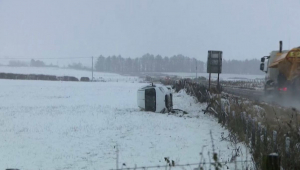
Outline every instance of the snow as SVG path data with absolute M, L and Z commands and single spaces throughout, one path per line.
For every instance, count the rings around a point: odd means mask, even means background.
M 1 72 L 8 73 L 29 74 L 43 74 L 47 75 L 64 76 L 74 76 L 78 78 L 79 79 L 82 77 L 89 77 L 91 80 L 92 75 L 92 71 L 78 70 L 68 69 L 64 68 L 48 67 L 16 67 L 0 66 L 0 74 Z M 122 76 L 118 74 L 113 73 L 109 73 L 97 72 L 94 71 L 94 78 L 97 79 L 101 79 L 107 81 L 126 81 L 131 79 L 137 81 L 137 77 Z
M 47 81 L 13 80 L 0 80 L 0 101 L 0 157 L 0 169 L 15 168 L 22 170 L 43 169 L 41 170 L 66 169 L 110 169 L 116 167 L 116 147 L 118 144 L 120 168 L 122 163 L 126 163 L 126 167 L 161 165 L 165 165 L 164 157 L 170 157 L 176 164 L 199 163 L 201 151 L 204 147 L 203 154 L 206 162 L 208 162 L 207 152 L 212 152 L 210 129 L 214 140 L 215 148 L 223 162 L 230 159 L 234 148 L 229 141 L 220 141 L 222 132 L 227 135 L 228 131 L 222 128 L 213 117 L 201 111 L 206 106 L 198 103 L 183 91 L 178 94 L 174 94 L 174 106 L 190 113 L 181 117 L 173 115 L 145 112 L 138 110 L 136 99 L 137 89 L 145 85 L 141 83 L 134 83 L 127 81 L 131 77 L 114 76 L 122 78 L 123 82 L 81 82 Z M 238 160 L 251 159 L 247 153 L 243 144 L 239 144 L 242 149 L 242 156 Z M 73 71 L 74 76 L 78 71 Z M 234 167 L 231 163 L 228 167 Z M 99 76 L 105 76 L 99 73 Z
M 74 76 L 80 79 L 80 77 L 87 77 L 91 78 L 92 74 L 91 71 L 77 70 L 69 69 L 65 68 L 47 67 L 16 67 L 0 66 L 0 73 L 2 72 L 9 73 L 30 74 L 43 74 L 47 75 L 66 76 Z M 224 73 L 220 74 L 220 80 L 224 80 L 245 81 L 255 79 L 262 79 L 266 76 L 264 75 L 253 75 L 231 74 L 222 74 Z M 121 81 L 125 80 L 129 78 L 129 76 L 126 76 L 113 73 L 94 72 L 94 78 L 97 79 L 101 78 L 107 81 Z M 162 74 L 172 75 L 172 76 L 176 75 L 183 78 L 195 78 L 196 74 L 197 73 L 185 73 L 167 72 L 169 73 L 164 73 Z M 208 79 L 209 74 L 207 73 L 198 73 L 197 75 L 198 77 L 202 76 L 207 78 Z M 217 74 L 211 74 L 212 78 L 212 80 L 216 80 L 217 78 Z M 130 77 L 133 78 L 137 79 L 137 77 Z
M 262 79 L 266 76 L 264 74 L 260 75 L 256 75 L 238 74 L 229 74 L 221 73 L 220 76 L 220 80 L 241 80 L 258 79 Z M 183 73 L 169 72 L 164 74 L 172 75 L 176 75 L 183 78 L 194 78 L 196 77 L 196 73 Z M 207 79 L 209 78 L 209 74 L 207 73 L 197 73 L 197 77 L 201 77 L 202 76 L 207 78 Z M 216 81 L 218 74 L 211 74 L 211 78 Z

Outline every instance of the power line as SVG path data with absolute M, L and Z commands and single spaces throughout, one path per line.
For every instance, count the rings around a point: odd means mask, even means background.
M 61 58 L 56 57 L 52 57 L 38 58 L 10 58 L 4 57 L 6 58 L 1 57 L 3 58 L 0 58 L 0 60 L 18 60 L 27 59 L 25 60 L 32 59 L 38 60 L 49 59 L 89 59 L 92 57 L 59 57 Z

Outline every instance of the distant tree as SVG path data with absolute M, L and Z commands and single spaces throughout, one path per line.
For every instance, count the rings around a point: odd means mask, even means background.
M 95 64 L 95 70 L 98 71 L 105 71 L 106 69 L 105 57 L 101 55 L 97 58 L 97 60 Z
M 50 65 L 47 65 L 47 67 L 60 67 L 57 65 L 55 65 L 51 63 Z
M 82 64 L 83 63 L 72 63 L 74 64 L 68 65 L 68 68 L 76 69 L 80 69 L 78 70 L 84 69 L 84 68 Z
M 163 65 L 164 67 L 163 63 L 163 59 L 162 56 L 158 55 L 155 57 L 155 71 L 158 72 L 162 72 L 163 70 Z
M 124 72 L 134 72 L 134 68 L 133 61 L 131 58 L 127 58 L 126 60 L 125 58 Z
M 114 54 L 111 58 L 111 65 L 110 63 L 111 70 L 112 72 L 116 72 L 117 68 L 116 70 L 117 64 L 116 66 L 117 61 L 117 58 Z
M 12 60 L 10 61 L 9 62 L 9 66 L 17 67 L 21 67 L 28 66 L 28 63 L 22 61 L 18 61 Z
M 136 58 L 136 60 L 135 58 L 133 64 L 134 70 L 134 72 L 140 72 L 141 69 L 140 58 Z
M 163 72 L 169 72 L 170 70 L 170 65 L 169 58 L 168 57 L 164 57 L 163 63 L 164 67 L 163 68 Z
M 113 71 L 111 65 L 112 65 L 112 61 L 110 56 L 109 55 L 106 59 L 106 67 L 105 71 L 108 72 L 112 72 Z
M 122 55 L 118 55 L 116 61 L 117 59 L 116 64 L 116 72 L 124 72 L 125 70 L 125 59 L 120 56 Z
M 45 67 L 46 66 L 44 62 L 43 61 L 31 59 L 30 66 L 33 67 Z

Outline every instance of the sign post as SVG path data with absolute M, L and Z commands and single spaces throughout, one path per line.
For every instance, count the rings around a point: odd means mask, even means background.
M 210 91 L 210 87 L 211 77 L 211 73 L 209 73 L 209 88 L 208 88 Z
M 208 51 L 207 69 L 207 73 L 209 73 L 209 89 L 210 91 L 211 77 L 211 73 L 216 73 L 218 74 L 217 85 L 218 90 L 220 91 L 219 76 L 219 75 L 222 71 L 222 51 Z

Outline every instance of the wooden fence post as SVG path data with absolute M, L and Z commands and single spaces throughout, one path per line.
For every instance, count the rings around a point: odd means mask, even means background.
M 267 153 L 268 149 L 268 133 L 266 132 L 268 132 L 266 127 L 264 127 L 263 130 L 264 138 L 263 142 L 264 148 L 263 146 L 264 150 L 264 153 Z
M 273 151 L 276 152 L 277 152 L 277 131 L 273 131 Z
M 233 128 L 235 132 L 237 127 L 237 122 L 235 121 L 237 121 L 235 117 L 235 111 L 230 112 L 232 113 L 232 117 L 231 117 L 230 121 L 234 121 L 234 127 Z
M 251 133 L 252 131 L 251 137 L 252 141 L 251 139 L 252 147 L 255 147 L 256 141 L 256 118 L 254 118 L 250 120 L 252 120 L 252 126 L 251 124 L 252 128 L 252 130 Z
M 251 128 L 252 124 L 252 119 L 250 114 L 248 115 L 247 124 L 247 135 L 248 139 L 247 140 L 251 139 L 250 140 L 249 143 L 251 140 L 252 126 Z
M 226 123 L 226 121 L 225 110 L 226 112 L 225 107 L 225 102 L 226 100 L 221 98 L 221 97 L 220 95 L 220 99 L 221 111 L 221 117 L 222 125 L 224 126 Z
M 244 133 L 247 134 L 247 123 L 246 114 L 247 113 L 243 112 L 241 114 L 243 126 L 244 128 Z M 246 136 L 247 136 L 247 135 L 246 134 Z
M 285 149 L 286 157 L 289 158 L 290 154 L 290 137 L 286 137 L 285 142 Z
M 273 153 L 272 154 L 266 155 L 263 157 L 263 161 L 262 168 L 264 170 L 280 170 L 280 157 L 277 155 L 279 154 Z
M 221 123 L 221 113 L 222 115 L 221 111 L 222 113 L 221 109 L 222 111 L 221 106 L 221 98 L 219 101 L 218 98 L 219 100 L 218 95 L 216 99 L 217 103 L 217 107 L 219 108 L 216 109 L 217 113 L 217 115 L 216 115 L 218 119 L 218 123 Z
M 261 149 L 260 148 L 262 147 L 260 147 L 262 139 L 261 138 L 262 127 L 261 126 L 261 122 L 258 122 L 257 127 L 256 143 L 257 148 L 256 146 L 257 150 L 258 148 L 257 152 L 260 153 L 261 153 Z

